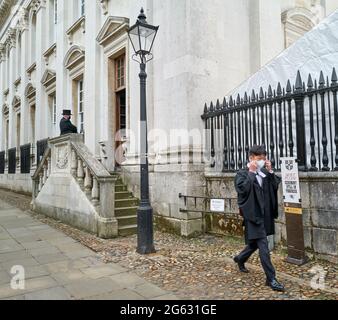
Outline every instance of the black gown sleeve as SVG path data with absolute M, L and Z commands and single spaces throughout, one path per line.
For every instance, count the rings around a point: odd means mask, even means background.
M 248 220 L 255 224 L 259 224 L 260 222 L 255 213 L 255 198 L 254 193 L 253 186 L 256 176 L 254 173 L 247 172 L 243 170 L 239 172 L 236 176 L 235 181 L 235 187 L 238 194 L 238 205 L 242 212 L 245 220 Z
M 279 186 L 281 182 L 282 181 L 280 177 L 279 177 L 273 173 L 269 173 L 268 175 L 270 182 L 269 187 L 270 199 L 270 203 L 273 217 L 275 218 L 273 219 L 277 219 L 279 214 L 278 209 L 278 192 Z

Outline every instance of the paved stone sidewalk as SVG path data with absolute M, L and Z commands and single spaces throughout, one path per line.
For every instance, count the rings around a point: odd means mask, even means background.
M 117 264 L 113 263 L 106 264 L 92 251 L 71 238 L 47 225 L 35 220 L 20 210 L 0 200 L 0 299 L 11 300 L 78 300 L 82 299 L 93 300 L 176 300 L 176 296 L 163 290 Z M 25 273 L 25 290 L 15 290 L 11 288 L 11 282 L 14 276 L 11 272 L 14 266 L 23 266 Z

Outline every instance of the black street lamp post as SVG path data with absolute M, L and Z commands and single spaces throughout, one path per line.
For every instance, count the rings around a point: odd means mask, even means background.
M 149 181 L 148 158 L 147 118 L 146 101 L 146 81 L 147 77 L 146 68 L 146 63 L 153 58 L 151 51 L 159 27 L 152 26 L 147 23 L 143 8 L 142 8 L 136 24 L 127 31 L 134 50 L 133 60 L 137 61 L 140 65 L 140 101 L 141 139 L 141 152 L 140 156 L 141 164 L 141 198 L 140 205 L 137 212 L 138 234 L 138 241 L 137 252 L 141 254 L 147 254 L 154 253 L 155 251 L 153 240 L 153 210 L 150 203 L 149 194 Z

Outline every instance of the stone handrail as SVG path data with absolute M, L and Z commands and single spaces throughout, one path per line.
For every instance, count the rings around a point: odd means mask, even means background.
M 32 177 L 33 180 L 37 180 L 39 177 L 39 175 L 43 169 L 44 165 L 51 159 L 51 151 L 50 147 L 48 147 L 45 152 L 43 157 L 40 162 L 40 163 L 37 167 Z
M 102 164 L 102 163 L 95 158 L 84 143 L 77 141 L 71 141 L 71 172 L 73 176 L 77 181 L 81 188 L 95 207 L 96 207 L 100 214 L 100 217 L 104 219 L 111 219 L 114 206 L 114 187 L 117 177 L 110 174 Z
M 47 180 L 51 174 L 51 149 L 49 146 L 46 150 L 42 159 L 35 171 L 35 172 L 32 177 L 33 183 L 33 199 L 35 199 L 43 187 Z

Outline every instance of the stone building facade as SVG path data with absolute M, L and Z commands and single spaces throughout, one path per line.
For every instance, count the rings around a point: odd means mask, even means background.
M 0 187 L 28 193 L 32 192 L 32 176 L 38 165 L 36 142 L 55 137 L 59 135 L 59 123 L 63 109 L 72 109 L 73 121 L 83 135 L 84 143 L 94 158 L 100 161 L 108 172 L 119 172 L 129 190 L 137 196 L 139 192 L 139 88 L 139 65 L 132 60 L 132 49 L 128 39 L 127 30 L 135 21 L 142 6 L 150 23 L 161 26 L 153 48 L 154 60 L 147 65 L 148 79 L 148 113 L 150 177 L 151 199 L 157 217 L 169 224 L 182 235 L 188 236 L 202 229 L 203 215 L 196 213 L 181 213 L 179 194 L 194 195 L 204 195 L 206 184 L 204 173 L 203 146 L 203 135 L 196 141 L 192 141 L 193 131 L 203 132 L 203 123 L 200 117 L 205 102 L 225 95 L 236 87 L 337 8 L 337 0 L 206 0 L 36 0 L 1 0 L 0 6 L 0 152 L 15 148 L 19 160 L 20 146 L 32 144 L 32 162 L 31 173 L 20 173 L 20 160 L 15 174 L 8 174 L 7 154 L 4 173 L 0 175 Z M 122 154 L 124 159 L 122 166 L 115 162 Z

